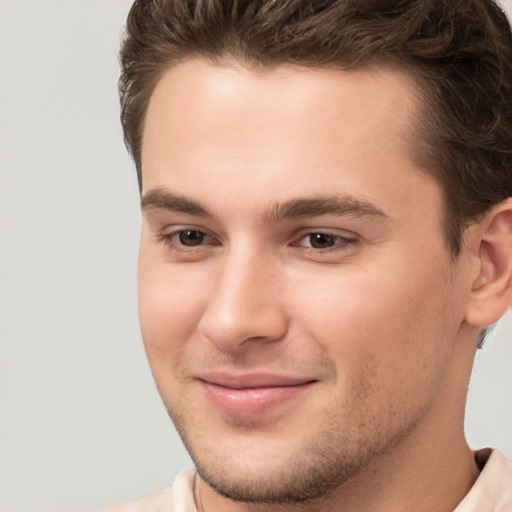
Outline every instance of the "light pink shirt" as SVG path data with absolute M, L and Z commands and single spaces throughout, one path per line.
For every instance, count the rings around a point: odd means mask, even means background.
M 470 491 L 463 500 L 457 507 L 454 512 L 512 512 L 512 464 L 501 452 L 494 450 L 487 461 L 479 477 Z
M 475 456 L 484 467 L 474 486 L 453 512 L 512 512 L 512 464 L 500 451 L 494 450 L 485 463 L 485 459 L 488 454 L 484 450 Z M 177 476 L 171 486 L 161 490 L 116 506 L 107 508 L 102 512 L 198 512 L 194 497 L 194 483 L 195 471 L 190 469 L 182 472 Z

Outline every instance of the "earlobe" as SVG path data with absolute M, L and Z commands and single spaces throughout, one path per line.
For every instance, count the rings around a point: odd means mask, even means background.
M 512 198 L 508 198 L 491 209 L 483 218 L 479 224 L 480 228 L 480 235 L 476 243 L 477 259 L 479 267 L 478 274 L 473 282 L 466 316 L 466 320 L 469 324 L 481 327 L 496 323 L 512 304 Z

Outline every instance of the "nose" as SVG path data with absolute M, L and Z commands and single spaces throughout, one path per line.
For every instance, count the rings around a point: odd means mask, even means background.
M 282 289 L 279 269 L 267 258 L 253 254 L 236 254 L 234 251 L 216 263 L 215 275 L 211 292 L 208 297 L 208 303 L 198 324 L 198 331 L 218 348 L 227 351 L 234 351 L 247 346 L 252 342 L 269 342 L 281 340 L 288 329 L 288 322 L 284 307 Z

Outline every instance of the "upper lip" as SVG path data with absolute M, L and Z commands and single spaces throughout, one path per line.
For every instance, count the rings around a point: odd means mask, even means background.
M 246 389 L 268 387 L 273 387 L 294 386 L 306 384 L 317 380 L 306 377 L 299 377 L 268 373 L 249 373 L 239 374 L 219 372 L 211 372 L 200 374 L 199 379 L 207 383 L 233 389 Z

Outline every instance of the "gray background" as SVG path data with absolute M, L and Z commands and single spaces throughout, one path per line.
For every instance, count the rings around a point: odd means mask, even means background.
M 157 396 L 144 355 L 137 322 L 135 272 L 140 221 L 135 172 L 123 146 L 119 123 L 116 84 L 118 74 L 117 55 L 120 33 L 131 0 L 0 0 L 0 122 L 1 218 L 0 375 L 0 510 L 4 512 L 87 511 L 165 486 L 181 468 L 191 465 Z M 468 403 L 467 430 L 472 447 L 495 445 L 512 458 L 512 314 L 508 312 L 478 357 Z

